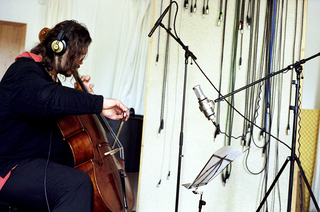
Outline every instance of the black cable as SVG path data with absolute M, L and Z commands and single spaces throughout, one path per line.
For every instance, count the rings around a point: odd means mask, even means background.
M 46 203 L 48 211 L 48 212 L 52 211 L 50 209 L 50 205 L 48 200 L 47 189 L 47 171 L 50 160 L 51 150 L 52 140 L 54 124 L 52 124 L 51 129 L 49 141 L 49 146 L 47 159 L 45 167 L 44 178 L 44 183 L 43 181 L 44 187 L 44 191 Z M 53 71 L 58 71 L 54 69 L 57 67 L 56 66 L 56 56 L 54 52 L 54 54 L 53 61 L 54 59 L 53 66 Z M 53 79 L 54 81 L 56 80 L 54 79 Z
M 223 96 L 220 92 L 215 86 L 204 72 L 197 62 L 195 62 L 197 61 L 192 59 L 199 69 L 200 71 L 208 81 L 211 85 L 219 94 L 219 96 Z M 224 100 L 227 104 L 231 106 L 232 109 L 236 111 L 239 115 L 250 123 L 254 126 L 261 130 L 262 130 L 262 128 L 254 123 L 252 122 L 247 118 L 238 110 L 234 107 L 226 100 Z M 289 149 L 291 150 L 291 147 L 289 146 L 285 143 L 276 137 L 271 134 L 272 133 L 266 132 L 266 134 L 270 135 L 270 136 L 281 143 Z M 243 136 L 239 136 L 238 138 L 242 137 Z
M 238 40 L 238 32 L 239 16 L 240 12 L 239 1 L 236 1 L 235 6 L 235 12 L 234 21 L 233 32 L 232 51 L 229 82 L 229 92 L 230 92 L 234 91 L 236 79 L 237 67 L 236 59 L 237 54 Z M 233 134 L 232 133 L 233 128 L 234 112 L 231 107 L 227 107 L 226 129 L 227 130 L 229 135 Z M 231 164 L 228 164 L 225 170 L 223 170 L 221 174 L 223 183 L 225 184 L 230 177 L 232 168 Z M 231 138 L 227 136 L 225 136 L 225 144 L 223 145 L 231 145 Z M 232 97 L 229 97 L 231 104 L 234 105 L 234 96 L 230 96 Z
M 52 137 L 53 131 L 53 126 L 52 124 L 50 135 L 49 146 L 47 159 L 45 167 L 44 180 L 44 188 L 45 198 L 48 210 L 48 212 L 51 212 L 47 194 L 47 169 L 49 164 L 51 152 Z
M 53 132 L 53 125 L 52 123 L 51 129 L 49 141 L 49 146 L 47 159 L 45 167 L 44 180 L 44 190 L 46 203 L 48 210 L 48 212 L 51 212 L 47 194 L 47 171 L 50 159 L 51 151 L 52 138 Z M 55 70 L 56 66 L 56 60 L 55 56 L 56 56 L 54 52 L 54 60 L 53 67 L 53 71 L 57 71 Z
M 240 49 L 239 65 L 239 69 L 241 69 L 242 61 L 242 56 L 243 40 L 243 32 L 244 18 L 245 2 L 245 0 L 242 0 L 241 8 L 240 11 L 241 11 L 239 25 L 239 30 L 241 34 Z
M 204 72 L 195 59 L 192 57 L 193 62 L 194 62 L 200 71 L 203 75 L 208 81 L 214 89 L 219 94 L 219 98 L 223 96 Z M 251 128 L 252 130 L 254 125 L 256 127 L 261 130 L 262 130 L 262 128 L 247 118 L 239 111 L 234 107 L 226 100 L 224 101 L 236 112 L 244 119 L 247 121 L 251 124 Z M 174 28 L 175 35 L 177 38 L 177 40 L 181 40 L 180 39 L 176 32 L 176 19 L 178 8 L 178 6 L 176 2 L 174 0 L 173 3 L 175 3 L 177 7 L 177 8 L 174 20 L 174 24 L 173 28 Z M 291 150 L 291 147 L 290 147 L 285 143 L 279 139 L 268 132 L 264 132 L 272 138 L 276 140 Z M 229 137 L 236 139 L 243 138 L 243 136 L 241 136 L 235 137 L 231 135 L 228 135 L 224 132 L 220 132 L 223 134 Z M 262 148 L 269 144 L 270 140 L 269 138 L 269 140 Z M 288 70 L 284 72 L 282 73 L 287 73 L 288 71 Z M 249 129 L 247 133 L 251 131 Z M 248 151 L 249 153 L 249 150 Z
M 301 94 L 299 89 L 298 108 L 299 108 L 298 113 L 298 126 L 299 126 L 297 135 L 298 135 L 297 141 L 298 143 L 298 149 L 297 147 L 298 155 L 298 159 L 300 160 L 301 153 L 300 151 L 301 145 L 300 140 L 301 136 L 300 132 L 301 128 L 301 111 L 300 107 L 301 103 Z M 300 201 L 300 208 L 301 212 L 303 212 L 303 202 L 304 195 L 303 197 L 302 180 L 302 175 L 300 171 L 299 173 L 299 177 L 300 181 L 299 185 L 300 189 L 299 195 Z
M 168 63 L 169 59 L 169 51 L 170 45 L 169 40 L 170 36 L 171 35 L 167 34 L 166 47 L 165 57 L 164 66 L 163 78 L 162 91 L 161 105 L 160 118 L 160 122 L 158 132 L 159 135 L 164 128 L 164 111 L 166 96 L 165 98 L 166 93 L 167 83 Z M 170 28 L 171 22 L 171 5 L 169 9 L 168 25 Z M 172 0 L 170 1 L 170 5 L 172 4 Z M 159 29 L 160 31 L 160 26 Z
M 248 48 L 249 48 L 247 59 L 248 63 L 246 78 L 246 84 L 249 84 L 251 81 L 251 73 L 250 75 L 251 70 L 250 63 L 251 65 L 252 53 L 252 46 L 254 42 L 253 41 L 253 28 L 251 28 L 250 31 L 250 39 Z M 253 111 L 248 109 L 251 108 L 252 108 L 253 104 L 248 103 L 250 100 L 250 103 L 253 99 L 253 97 L 251 98 L 249 98 L 249 94 L 252 89 L 250 88 L 251 89 L 246 89 L 245 94 L 245 105 L 248 106 L 244 108 L 244 115 L 247 117 L 251 117 L 250 111 Z M 242 145 L 245 146 L 247 145 L 245 135 L 248 130 L 250 127 L 250 125 L 244 119 L 243 126 L 243 134 Z M 248 4 L 248 9 L 249 11 L 249 6 L 250 2 Z
M 220 0 L 220 7 L 218 20 L 217 25 L 219 26 L 223 20 L 223 15 L 222 10 L 223 4 L 223 0 Z
M 299 59 L 301 59 L 301 55 L 302 39 L 303 33 L 304 17 L 303 13 L 304 11 L 305 1 L 303 0 L 302 3 L 302 10 L 301 25 L 300 44 Z M 298 140 L 298 159 L 300 159 L 301 153 L 300 154 L 300 149 L 301 145 L 300 140 L 301 134 L 300 136 L 301 124 L 301 115 L 300 117 L 301 110 L 299 110 L 298 113 L 298 126 L 299 126 L 297 142 Z M 304 191 L 302 189 L 302 182 L 301 171 L 299 175 L 300 181 L 300 191 Z M 303 195 L 301 195 L 300 201 L 302 205 L 300 205 L 301 211 L 303 211 Z M 298 99 L 299 104 L 299 108 L 302 108 L 300 107 L 301 103 L 301 94 L 299 90 L 299 101 Z M 302 80 L 303 78 L 303 76 L 302 75 Z M 303 75 L 303 72 L 301 74 Z
M 260 1 L 255 2 L 255 0 L 252 5 L 250 0 L 249 3 L 248 8 L 248 14 L 250 10 L 250 18 L 251 16 L 251 10 L 253 15 L 254 13 L 255 15 L 255 26 L 250 28 L 250 46 L 248 60 L 248 71 L 247 84 L 249 84 L 262 77 L 262 73 L 258 78 L 255 69 L 257 69 L 257 63 L 258 59 L 257 56 L 259 37 L 259 26 L 260 18 L 259 14 L 260 5 Z M 260 85 L 257 91 L 258 92 L 255 103 L 253 101 L 255 98 L 255 87 L 246 90 L 246 102 L 250 102 L 247 104 L 249 107 L 247 110 L 248 115 L 245 117 L 249 117 L 249 118 L 252 122 L 256 122 L 256 120 L 258 117 L 258 110 L 260 107 L 260 105 L 262 90 Z M 243 142 L 248 146 L 252 145 L 251 144 L 251 139 L 253 131 L 253 127 L 251 124 L 244 121 L 244 126 L 248 126 L 248 128 L 251 128 L 251 133 L 249 139 L 247 143 Z M 260 68 L 261 71 L 264 68 Z M 254 110 L 254 105 L 256 105 L 256 106 Z M 255 109 L 257 111 L 254 113 Z M 250 4 L 251 7 L 249 7 Z M 247 131 L 242 131 L 245 132 Z
M 222 82 L 222 73 L 224 57 L 224 47 L 225 39 L 226 27 L 226 23 L 225 19 L 223 23 L 222 42 L 221 50 L 220 67 L 220 73 L 219 86 L 219 90 L 221 90 Z M 214 138 L 221 132 L 220 127 L 220 103 L 219 101 L 217 105 L 216 120 L 217 124 L 215 133 L 214 134 Z M 221 0 L 220 3 L 220 17 L 218 23 L 219 26 L 221 21 L 222 23 L 222 13 L 223 1 Z M 225 0 L 225 10 L 224 8 L 225 18 L 227 14 L 227 6 L 228 2 L 229 1 Z
M 157 50 L 156 63 L 157 63 L 159 59 L 159 55 L 160 43 L 160 28 L 159 26 L 158 33 L 158 37 Z M 163 0 L 161 0 L 160 12 L 160 16 L 162 12 Z
M 249 0 L 248 3 L 247 18 L 247 27 L 250 28 L 251 22 L 251 0 Z

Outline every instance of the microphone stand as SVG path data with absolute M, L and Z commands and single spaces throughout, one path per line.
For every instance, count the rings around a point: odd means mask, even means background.
M 153 33 L 158 26 L 161 26 L 170 36 L 176 40 L 179 45 L 185 50 L 185 67 L 184 78 L 182 106 L 181 125 L 180 129 L 179 148 L 178 163 L 177 178 L 176 193 L 175 212 L 178 212 L 179 197 L 180 185 L 181 165 L 182 157 L 183 157 L 182 153 L 183 141 L 183 134 L 184 120 L 185 100 L 186 86 L 187 76 L 188 60 L 190 56 L 194 61 L 197 59 L 193 53 L 189 50 L 188 46 L 184 45 L 182 41 L 170 31 L 172 29 L 167 29 L 161 22 L 165 15 L 168 11 L 172 4 L 174 3 L 177 5 L 177 9 L 178 11 L 178 6 L 177 2 L 173 1 L 172 0 L 170 4 L 165 10 L 155 24 L 148 35 L 150 37 L 151 37 Z
M 182 107 L 181 124 L 180 129 L 179 148 L 178 165 L 177 176 L 176 193 L 175 212 L 178 212 L 179 198 L 180 185 L 181 165 L 183 154 L 182 155 L 183 140 L 183 136 L 184 118 L 185 102 L 186 86 L 187 76 L 188 60 L 190 56 L 193 60 L 197 59 L 193 53 L 189 50 L 188 46 L 184 45 L 182 41 L 177 37 L 168 29 L 161 23 L 160 24 L 160 25 L 170 36 L 174 38 L 177 42 L 185 51 L 185 68 L 184 77 L 183 92 Z
M 311 197 L 317 210 L 320 211 L 319 207 L 304 172 L 299 159 L 295 154 L 297 126 L 299 106 L 298 104 L 299 100 L 300 82 L 300 75 L 302 71 L 302 64 L 316 57 L 320 56 L 320 52 L 310 57 L 302 60 L 301 60 L 279 71 L 270 74 L 265 77 L 258 80 L 247 85 L 228 94 L 224 96 L 220 94 L 219 98 L 215 100 L 215 102 L 224 100 L 226 98 L 252 86 L 258 83 L 268 79 L 274 76 L 289 70 L 295 69 L 297 76 L 296 78 L 297 80 L 293 82 L 296 86 L 295 99 L 295 106 L 290 106 L 290 109 L 294 111 L 293 130 L 292 136 L 292 140 L 291 155 L 287 157 L 287 158 L 266 194 L 264 198 L 260 204 L 256 212 L 260 210 L 274 186 L 284 170 L 290 160 L 290 173 L 289 184 L 288 199 L 287 212 L 291 212 L 292 192 L 293 188 L 294 166 L 294 162 L 296 162 L 300 170 Z M 177 174 L 176 195 L 175 212 L 178 212 L 180 184 L 181 166 L 182 157 L 183 137 L 185 98 L 186 89 L 187 71 L 188 60 L 190 56 L 194 62 L 197 59 L 193 53 L 189 50 L 188 46 L 184 45 L 183 42 L 161 23 L 163 17 L 162 15 L 156 23 L 163 28 L 171 37 L 175 39 L 180 46 L 185 50 L 185 71 L 184 75 L 183 96 L 182 108 L 181 123 L 179 145 L 178 167 Z M 210 80 L 206 77 L 213 87 L 214 87 Z M 149 38 L 152 34 L 153 30 L 149 34 Z M 199 70 L 205 75 L 201 69 Z
M 291 212 L 292 196 L 293 187 L 294 171 L 294 162 L 296 162 L 300 170 L 302 176 L 307 187 L 313 202 L 317 210 L 320 211 L 319 207 L 316 200 L 309 183 L 304 172 L 299 159 L 295 153 L 296 145 L 297 124 L 298 122 L 299 100 L 300 82 L 302 70 L 302 64 L 316 57 L 320 56 L 320 52 L 310 57 L 302 60 L 301 60 L 279 71 L 270 74 L 265 77 L 258 80 L 247 85 L 219 98 L 215 100 L 215 102 L 224 100 L 226 98 L 252 86 L 258 83 L 268 79 L 276 75 L 295 68 L 296 76 L 296 80 L 293 81 L 292 84 L 295 84 L 296 89 L 295 90 L 295 106 L 290 106 L 290 110 L 294 111 L 293 127 L 292 138 L 291 155 L 287 157 L 287 158 L 265 195 L 262 201 L 256 211 L 259 212 L 271 191 L 280 177 L 286 166 L 290 161 L 290 169 L 289 182 L 288 197 L 287 212 Z

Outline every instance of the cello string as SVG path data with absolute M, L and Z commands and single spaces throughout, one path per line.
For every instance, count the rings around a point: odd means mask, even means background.
M 101 114 L 95 114 L 100 121 L 100 122 L 104 124 L 104 130 L 106 126 L 111 135 L 115 140 L 116 143 L 120 149 L 119 151 L 120 157 L 123 160 L 121 161 L 125 161 L 124 153 L 124 149 L 122 144 L 119 139 L 116 135 L 109 123 L 107 121 L 105 117 L 100 113 Z M 76 79 L 76 80 L 82 89 L 84 91 L 88 93 L 87 89 L 86 88 L 83 84 L 79 76 Z
M 116 135 L 109 123 L 107 122 L 106 118 L 104 118 L 100 113 L 98 117 L 98 118 L 102 119 L 103 123 L 106 125 L 110 133 L 115 140 L 115 141 L 119 148 L 120 158 L 124 161 L 125 161 L 124 154 L 124 149 L 122 144 L 119 139 Z

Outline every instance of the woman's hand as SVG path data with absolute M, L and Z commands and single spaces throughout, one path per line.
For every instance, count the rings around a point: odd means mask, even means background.
M 89 82 L 91 78 L 89 75 L 85 75 L 87 76 L 81 76 L 81 82 L 82 80 L 84 87 L 85 85 L 85 89 L 89 92 L 87 93 L 94 94 L 93 89 L 92 89 L 94 86 L 94 84 L 89 84 Z M 78 87 L 77 82 L 74 83 L 74 84 L 75 89 L 76 88 Z
M 126 114 L 125 119 L 126 122 L 129 118 L 130 114 L 128 108 L 123 105 L 120 100 L 114 99 L 108 99 L 104 98 L 102 112 L 103 115 L 108 118 L 114 120 L 119 120 L 123 118 L 124 117 L 124 113 Z

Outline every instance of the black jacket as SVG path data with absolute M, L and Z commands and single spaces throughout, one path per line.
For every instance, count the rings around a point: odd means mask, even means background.
M 20 160 L 30 158 L 48 158 L 49 144 L 51 144 L 50 158 L 54 161 L 58 162 L 62 164 L 72 165 L 72 155 L 69 147 L 66 141 L 62 140 L 62 136 L 57 126 L 56 122 L 58 115 L 75 115 L 100 113 L 102 109 L 103 97 L 98 95 L 92 95 L 87 93 L 63 86 L 53 81 L 50 76 L 41 65 L 30 58 L 20 58 L 10 66 L 0 82 L 0 176 L 4 176 L 14 165 L 19 163 Z

